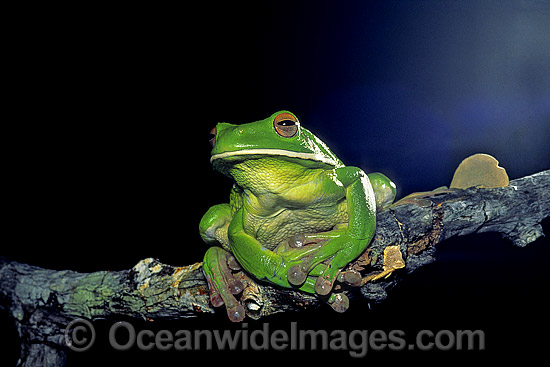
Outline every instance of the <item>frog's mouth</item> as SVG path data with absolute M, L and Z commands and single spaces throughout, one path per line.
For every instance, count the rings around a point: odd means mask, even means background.
M 231 158 L 239 156 L 249 156 L 253 155 L 262 156 L 281 156 L 290 158 L 314 161 L 329 165 L 335 167 L 339 166 L 340 164 L 331 158 L 321 154 L 289 151 L 281 149 L 273 149 L 266 148 L 262 149 L 252 149 L 219 153 L 211 156 L 210 161 L 212 164 L 215 160 Z

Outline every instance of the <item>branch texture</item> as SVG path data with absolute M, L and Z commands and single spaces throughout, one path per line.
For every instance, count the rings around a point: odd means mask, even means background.
M 71 320 L 81 317 L 92 320 L 121 317 L 148 319 L 180 319 L 214 312 L 209 302 L 208 288 L 199 263 L 181 267 L 164 264 L 151 258 L 141 261 L 131 269 L 111 272 L 80 273 L 73 271 L 56 271 L 0 259 L 0 308 L 6 311 L 15 322 L 22 341 L 20 365 L 63 365 L 65 354 L 64 329 Z M 462 190 L 443 190 L 409 197 L 377 215 L 377 227 L 374 239 L 368 250 L 349 266 L 361 272 L 363 281 L 360 291 L 362 296 L 374 302 L 385 299 L 387 290 L 394 285 L 406 274 L 434 261 L 435 246 L 449 237 L 485 232 L 497 232 L 518 246 L 525 246 L 543 235 L 541 222 L 550 215 L 550 169 L 533 175 L 511 181 L 507 187 L 488 189 L 474 187 Z M 245 288 L 240 299 L 245 306 L 248 316 L 255 319 L 279 312 L 303 310 L 321 303 L 317 297 L 292 290 L 257 283 L 240 273 Z M 342 291 L 358 293 L 353 288 Z

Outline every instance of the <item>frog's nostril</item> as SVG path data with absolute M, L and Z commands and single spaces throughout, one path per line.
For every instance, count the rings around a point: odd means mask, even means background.
M 209 137 L 209 143 L 210 143 L 212 147 L 214 147 L 216 143 L 216 136 L 217 130 L 215 126 L 210 132 Z

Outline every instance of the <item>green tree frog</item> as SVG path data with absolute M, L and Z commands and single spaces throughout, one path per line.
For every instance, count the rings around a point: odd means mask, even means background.
M 347 309 L 349 301 L 343 293 L 335 294 L 332 290 L 336 280 L 354 284 L 360 283 L 361 275 L 341 271 L 366 249 L 374 234 L 376 223 L 376 207 L 386 207 L 395 199 L 395 185 L 384 175 L 377 173 L 367 175 L 359 168 L 344 165 L 319 138 L 303 127 L 293 113 L 281 110 L 264 120 L 238 125 L 219 122 L 212 131 L 210 142 L 213 147 L 210 160 L 214 169 L 232 178 L 234 182 L 229 202 L 212 206 L 201 219 L 199 228 L 202 239 L 207 243 L 217 245 L 209 248 L 204 256 L 203 267 L 210 289 L 210 300 L 215 307 L 225 305 L 230 320 L 238 322 L 245 318 L 245 309 L 234 296 L 243 290 L 243 284 L 234 277 L 232 271 L 242 268 L 256 279 L 282 287 L 298 289 L 324 298 L 334 309 L 341 312 Z

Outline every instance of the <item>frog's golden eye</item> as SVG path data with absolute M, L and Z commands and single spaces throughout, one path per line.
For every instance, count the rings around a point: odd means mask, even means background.
M 298 120 L 292 114 L 288 113 L 281 113 L 275 117 L 274 122 L 274 128 L 277 133 L 285 138 L 289 138 L 295 136 L 298 131 Z

